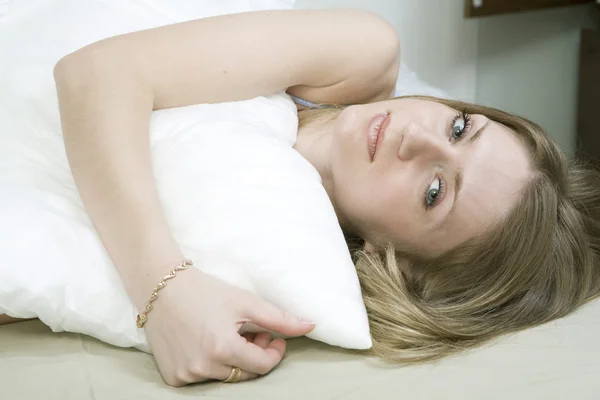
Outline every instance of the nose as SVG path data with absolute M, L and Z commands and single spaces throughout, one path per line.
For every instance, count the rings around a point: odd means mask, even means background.
M 431 162 L 441 162 L 452 157 L 450 143 L 437 133 L 429 131 L 420 124 L 411 123 L 403 129 L 402 136 L 402 140 L 398 152 L 398 156 L 401 160 L 406 161 L 417 159 L 422 159 Z

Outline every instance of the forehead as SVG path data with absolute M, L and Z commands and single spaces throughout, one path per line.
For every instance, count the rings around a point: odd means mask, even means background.
M 530 167 L 529 156 L 524 144 L 520 141 L 512 131 L 500 124 L 491 122 L 481 136 L 465 154 L 461 159 L 461 166 L 463 173 L 463 184 L 453 212 L 445 222 L 445 231 L 454 233 L 456 243 L 448 243 L 452 246 L 456 245 L 468 238 L 478 234 L 484 229 L 500 219 L 507 214 L 518 199 L 521 192 L 530 175 Z M 479 121 L 483 123 L 484 116 L 478 116 Z

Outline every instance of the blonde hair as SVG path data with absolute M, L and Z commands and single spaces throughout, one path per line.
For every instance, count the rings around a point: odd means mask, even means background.
M 369 318 L 373 343 L 371 353 L 391 362 L 411 363 L 437 359 L 480 345 L 494 338 L 545 323 L 564 316 L 600 295 L 600 172 L 567 159 L 540 126 L 526 119 L 491 108 L 457 101 L 420 96 L 413 97 L 437 102 L 470 114 L 480 114 L 511 129 L 528 148 L 534 173 L 520 199 L 503 221 L 482 236 L 474 238 L 434 259 L 416 258 L 389 247 L 378 252 L 365 252 L 360 238 L 347 236 L 347 241 L 358 273 Z M 339 109 L 326 110 L 308 110 L 299 112 L 300 126 L 339 113 Z

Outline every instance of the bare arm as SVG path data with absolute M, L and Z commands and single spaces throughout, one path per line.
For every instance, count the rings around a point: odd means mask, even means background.
M 119 36 L 100 41 L 73 54 L 93 61 L 92 68 L 128 70 L 152 90 L 154 110 L 192 104 L 231 101 L 250 98 L 286 89 L 315 101 L 338 103 L 358 103 L 370 101 L 390 92 L 396 79 L 399 46 L 396 33 L 388 23 L 376 16 L 359 10 L 334 10 L 306 11 L 295 10 L 291 11 L 268 11 L 237 14 L 186 22 Z
M 56 66 L 55 73 L 65 145 L 71 168 L 85 206 L 137 306 L 142 307 L 150 290 L 169 267 L 178 263 L 182 257 L 179 247 L 172 237 L 160 203 L 151 168 L 148 131 L 151 110 L 195 104 L 239 100 L 285 90 L 313 101 L 339 103 L 364 102 L 385 97 L 392 89 L 396 79 L 398 46 L 395 32 L 381 19 L 360 11 L 275 11 L 240 14 L 187 22 L 114 37 L 95 43 L 65 57 Z
M 395 32 L 381 19 L 359 11 L 274 11 L 241 14 L 194 21 L 118 36 L 95 43 L 65 57 L 57 64 L 54 71 L 67 156 L 85 207 L 138 309 L 142 308 L 151 290 L 170 267 L 180 262 L 183 256 L 171 233 L 161 205 L 152 173 L 149 143 L 149 123 L 151 110 L 193 104 L 245 99 L 286 89 L 311 101 L 340 103 L 363 102 L 388 96 L 396 81 L 397 41 Z M 269 335 L 256 335 L 253 344 L 239 336 L 240 326 L 245 320 L 288 336 L 306 335 L 314 326 L 282 311 L 254 295 L 226 284 L 195 269 L 188 269 L 182 278 L 172 279 L 150 315 L 145 331 L 161 374 L 168 384 L 178 385 L 210 379 L 226 379 L 234 365 L 243 369 L 242 380 L 267 373 L 282 360 L 286 343 L 280 339 L 271 340 Z

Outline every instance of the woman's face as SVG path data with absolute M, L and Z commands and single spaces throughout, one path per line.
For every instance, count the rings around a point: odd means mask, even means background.
M 390 240 L 399 247 L 426 257 L 435 257 L 483 231 L 506 214 L 515 203 L 530 174 L 529 157 L 524 145 L 507 128 L 480 115 L 466 115 L 437 102 L 415 99 L 395 99 L 388 101 L 348 107 L 341 112 L 335 123 L 330 164 L 333 199 L 340 221 L 367 241 L 367 246 L 385 244 Z

